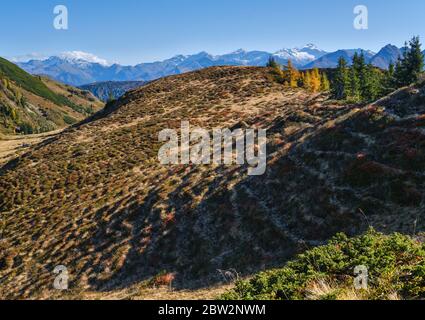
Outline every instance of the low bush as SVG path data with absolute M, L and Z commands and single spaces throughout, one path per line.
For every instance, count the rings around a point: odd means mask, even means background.
M 235 288 L 223 295 L 222 299 L 237 300 L 289 300 L 312 299 L 369 299 L 373 300 L 390 299 L 425 299 L 425 246 L 423 241 L 399 234 L 384 235 L 371 229 L 364 235 L 350 239 L 345 234 L 340 234 L 335 237 L 326 245 L 312 249 L 300 255 L 290 262 L 283 268 L 259 273 L 250 280 L 237 282 Z M 368 270 L 368 289 L 356 290 L 354 286 L 355 275 L 354 270 L 356 266 L 366 266 Z

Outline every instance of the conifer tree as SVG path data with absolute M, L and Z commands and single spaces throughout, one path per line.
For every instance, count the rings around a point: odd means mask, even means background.
M 330 89 L 330 83 L 328 77 L 327 78 L 326 72 L 322 72 L 321 77 L 321 84 L 320 91 L 324 92 L 328 92 Z
M 395 81 L 395 66 L 393 62 L 392 61 L 389 65 L 389 69 L 384 72 L 384 78 L 382 82 L 382 87 L 383 85 L 382 92 L 385 95 L 390 93 L 396 90 Z
M 347 65 L 347 61 L 342 57 L 341 56 L 338 62 L 338 66 L 335 73 L 335 77 L 333 81 L 333 86 L 332 91 L 334 98 L 341 100 L 346 99 L 348 95 L 349 79 L 349 77 Z
M 291 61 L 292 60 L 288 60 L 287 66 L 285 66 L 284 77 L 285 77 L 285 81 L 289 87 L 294 88 L 298 87 L 298 82 L 300 77 L 300 73 L 299 72 L 293 65 Z
M 320 89 L 321 83 L 320 74 L 318 68 L 314 68 L 311 72 L 310 81 L 310 87 L 311 91 L 315 93 L 319 91 Z
M 109 93 L 108 97 L 108 101 L 106 102 L 111 102 L 115 100 L 115 98 L 112 90 L 110 90 Z
M 266 66 L 270 68 L 271 68 L 275 69 L 280 68 L 279 64 L 278 64 L 273 56 L 270 56 L 268 62 Z
M 405 50 L 402 57 L 399 59 L 395 68 L 395 75 L 394 75 L 396 87 L 401 87 L 409 85 L 417 81 L 424 67 L 424 56 L 421 50 L 421 45 L 419 37 L 413 37 L 411 41 L 405 45 Z
M 394 87 L 399 88 L 404 86 L 405 84 L 405 72 L 403 64 L 403 58 L 399 57 L 399 58 L 395 66 L 394 75 L 394 84 L 393 82 Z
M 383 82 L 383 77 L 381 72 L 377 68 L 370 64 L 367 64 L 365 71 L 365 82 L 362 88 L 362 102 L 369 102 L 374 101 L 380 97 L 384 93 Z
M 388 70 L 388 75 L 389 77 L 393 77 L 395 72 L 395 66 L 393 62 L 390 62 Z
M 305 71 L 304 75 L 303 86 L 306 90 L 310 91 L 311 89 L 311 73 L 308 69 L 307 71 Z
M 418 81 L 420 73 L 423 71 L 424 65 L 424 56 L 421 49 L 421 45 L 419 37 L 413 37 L 409 44 L 409 49 L 407 52 L 407 58 L 405 62 L 406 66 L 405 67 L 407 72 L 406 75 L 406 79 L 407 85 Z
M 349 73 L 349 83 L 348 96 L 353 100 L 357 102 L 361 99 L 360 88 L 360 81 L 358 76 L 358 72 L 353 62 L 353 66 L 350 68 Z
M 366 63 L 365 58 L 363 50 L 360 55 L 356 52 L 353 57 L 352 62 L 352 66 L 355 70 L 356 73 L 358 77 L 364 72 L 366 67 Z
M 370 91 L 371 91 L 370 87 L 372 83 L 370 78 L 371 74 L 369 72 L 370 70 L 367 65 L 365 59 L 363 50 L 360 55 L 356 53 L 353 59 L 353 63 L 352 67 L 357 78 L 358 84 L 357 82 L 358 88 L 356 88 L 358 92 L 358 98 L 362 101 L 368 100 L 368 96 L 370 96 Z M 352 80 L 355 82 L 357 79 Z
M 267 67 L 271 68 L 273 73 L 275 76 L 276 80 L 280 83 L 284 83 L 285 81 L 282 68 L 280 64 L 276 62 L 275 58 L 272 56 L 270 56 L 267 65 Z

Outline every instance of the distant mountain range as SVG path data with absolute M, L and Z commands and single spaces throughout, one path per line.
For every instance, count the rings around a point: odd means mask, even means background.
M 335 52 L 327 54 L 316 60 L 304 66 L 304 68 L 308 69 L 317 67 L 318 68 L 333 68 L 337 66 L 340 58 L 342 57 L 349 63 L 351 62 L 353 57 L 356 53 L 361 54 L 363 51 L 366 62 L 370 62 L 376 54 L 375 52 L 368 51 L 361 49 L 351 49 L 347 50 L 339 50 Z
M 213 66 L 225 65 L 240 66 L 265 66 L 270 56 L 274 57 L 279 63 L 286 64 L 289 59 L 300 69 L 306 69 L 315 67 L 326 68 L 336 67 L 339 57 L 344 56 L 349 62 L 355 52 L 365 52 L 366 60 L 383 69 L 388 68 L 391 61 L 395 62 L 404 50 L 392 45 L 387 45 L 377 53 L 368 50 L 358 49 L 339 50 L 330 53 L 320 49 L 311 43 L 301 48 L 283 49 L 273 53 L 262 51 L 246 51 L 241 49 L 231 53 L 222 55 L 212 55 L 206 52 L 202 52 L 192 55 L 178 55 L 170 59 L 149 63 L 143 63 L 133 66 L 125 66 L 118 64 L 112 64 L 91 54 L 75 51 L 44 59 L 32 60 L 25 62 L 16 62 L 19 66 L 31 74 L 46 75 L 58 81 L 75 86 L 79 86 L 97 82 L 120 81 L 149 81 L 166 76 L 178 74 Z

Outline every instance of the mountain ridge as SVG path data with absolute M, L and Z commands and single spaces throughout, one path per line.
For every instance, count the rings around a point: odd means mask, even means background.
M 206 52 L 201 52 L 191 55 L 177 55 L 171 58 L 161 61 L 142 63 L 132 66 L 128 66 L 117 64 L 108 64 L 92 63 L 79 59 L 71 59 L 54 56 L 50 57 L 45 60 L 30 60 L 26 62 L 16 62 L 19 66 L 28 72 L 34 74 L 45 74 L 59 81 L 77 86 L 85 85 L 97 82 L 114 81 L 149 81 L 167 76 L 201 69 L 214 66 L 223 66 L 227 65 L 236 66 L 265 66 L 270 56 L 274 56 L 279 63 L 286 64 L 290 58 L 296 67 L 300 67 L 328 53 L 311 44 L 300 48 L 286 49 L 279 50 L 275 53 L 271 53 L 264 51 L 246 51 L 242 49 L 221 55 L 213 55 Z M 94 58 L 89 54 L 85 54 L 95 60 L 104 61 L 98 57 Z M 84 56 L 81 52 L 79 56 Z
M 323 68 L 331 68 L 336 66 L 339 57 L 343 57 L 350 61 L 355 51 L 359 53 L 364 51 L 367 61 L 380 68 L 387 69 L 391 61 L 395 63 L 396 58 L 403 52 L 403 48 L 398 48 L 390 44 L 385 46 L 377 53 L 363 49 L 350 49 L 327 52 L 312 44 L 308 44 L 302 47 L 289 49 L 282 49 L 273 53 L 262 51 L 248 51 L 241 49 L 221 55 L 213 55 L 205 52 L 189 55 L 177 55 L 171 58 L 161 61 L 142 63 L 131 66 L 121 65 L 116 63 L 112 64 L 91 54 L 75 51 L 57 56 L 53 56 L 43 60 L 30 60 L 26 62 L 16 62 L 20 67 L 30 73 L 47 75 L 58 81 L 76 86 L 86 85 L 98 82 L 117 81 L 149 81 L 168 76 L 215 66 L 265 66 L 272 55 L 279 64 L 286 64 L 289 58 L 298 69 L 307 69 L 316 67 Z

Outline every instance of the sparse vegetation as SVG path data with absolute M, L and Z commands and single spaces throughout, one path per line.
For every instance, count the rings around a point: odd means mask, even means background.
M 167 278 L 158 282 L 167 284 L 173 275 L 173 289 L 180 290 L 220 283 L 224 280 L 217 270 L 235 269 L 241 277 L 254 274 L 260 270 L 280 267 L 295 255 L 329 239 L 340 231 L 352 236 L 361 234 L 372 224 L 378 231 L 411 233 L 424 230 L 423 205 L 424 136 L 418 129 L 424 126 L 422 97 L 425 88 L 418 85 L 404 89 L 366 108 L 329 99 L 326 92 L 313 92 L 283 84 L 271 68 L 217 67 L 157 80 L 108 104 L 103 111 L 32 148 L 0 169 L 0 209 L 4 223 L 2 238 L 6 247 L 13 247 L 16 253 L 4 253 L 1 274 L 0 297 L 49 297 L 54 276 L 51 271 L 55 265 L 66 265 L 72 276 L 71 291 L 79 295 L 120 291 L 155 279 L 161 269 Z M 247 177 L 245 166 L 161 166 L 158 162 L 158 133 L 162 130 L 180 128 L 181 121 L 189 119 L 191 125 L 209 129 L 243 127 L 263 128 L 268 130 L 267 174 L 257 177 Z

